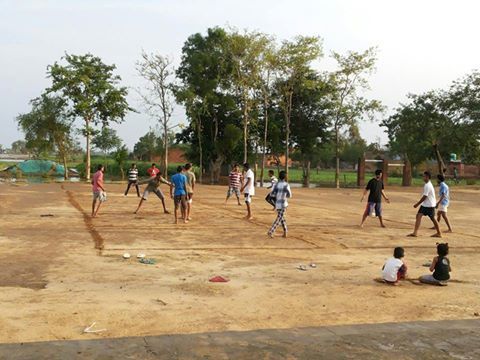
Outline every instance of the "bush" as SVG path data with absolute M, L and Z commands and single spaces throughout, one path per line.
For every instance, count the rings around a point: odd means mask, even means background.
M 476 185 L 477 183 L 476 179 L 466 179 L 466 184 L 469 185 Z

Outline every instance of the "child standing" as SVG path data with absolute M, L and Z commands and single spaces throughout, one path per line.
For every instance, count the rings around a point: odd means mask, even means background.
M 386 195 L 384 191 L 384 185 L 382 180 L 383 174 L 381 170 L 376 170 L 374 178 L 369 181 L 364 191 L 361 201 L 362 202 L 368 191 L 369 192 L 368 201 L 366 208 L 363 215 L 360 227 L 363 227 L 364 223 L 368 216 L 373 215 L 373 211 L 375 211 L 375 216 L 378 217 L 381 227 L 385 227 L 383 222 L 382 211 L 382 197 L 389 203 L 390 201 Z
M 449 188 L 445 181 L 445 176 L 438 174 L 437 178 L 439 186 L 439 200 L 436 205 L 437 209 L 437 222 L 440 222 L 442 217 L 444 219 L 446 224 L 448 228 L 448 233 L 452 233 L 452 228 L 449 221 L 447 214 L 449 203 L 450 198 L 449 193 Z
M 98 165 L 97 170 L 93 176 L 91 183 L 92 185 L 93 198 L 92 205 L 92 217 L 96 217 L 100 208 L 101 204 L 106 201 L 106 192 L 104 186 L 104 165 Z M 98 199 L 98 207 L 96 205 Z
M 192 169 L 192 165 L 191 163 L 187 163 L 184 168 L 185 170 L 184 176 L 185 175 L 187 179 L 187 208 L 186 212 L 187 220 L 191 221 L 191 217 L 190 217 L 193 200 L 194 191 L 196 182 L 196 178 L 194 173 Z
M 172 186 L 169 193 L 174 200 L 175 210 L 174 212 L 175 216 L 175 224 L 178 224 L 178 208 L 181 207 L 181 215 L 184 223 L 188 223 L 186 212 L 187 206 L 187 177 L 183 173 L 183 166 L 178 166 L 176 174 L 172 176 L 171 180 L 173 184 L 174 188 L 174 193 Z
M 291 191 L 290 186 L 287 181 L 286 172 L 282 170 L 279 174 L 279 181 L 275 184 L 271 194 L 275 197 L 275 208 L 277 211 L 277 217 L 268 232 L 268 236 L 273 237 L 277 227 L 281 224 L 283 228 L 283 237 L 286 238 L 288 229 L 286 220 L 285 215 L 288 205 L 288 198 L 291 198 L 292 194 Z
M 243 166 L 245 174 L 245 182 L 242 187 L 241 190 L 244 194 L 245 201 L 247 209 L 247 214 L 245 218 L 249 220 L 253 219 L 251 208 L 252 197 L 255 195 L 255 177 L 254 173 L 250 168 L 249 163 L 244 163 Z
M 226 198 L 225 203 L 226 204 L 228 200 L 231 196 L 233 193 L 236 196 L 238 205 L 241 206 L 240 197 L 240 190 L 242 183 L 242 176 L 239 170 L 239 165 L 235 163 L 229 175 L 229 187 L 228 189 Z
M 278 181 L 279 180 L 275 177 L 274 172 L 273 170 L 269 170 L 268 173 L 268 174 L 270 178 L 270 186 L 269 186 L 266 188 L 271 190 L 267 195 L 265 199 L 271 206 L 272 204 L 273 209 L 275 209 L 275 198 L 272 194 L 273 189 L 276 184 Z
M 138 183 L 138 170 L 136 166 L 137 165 L 133 163 L 127 173 L 128 175 L 128 183 L 124 196 L 127 196 L 130 188 L 133 184 L 135 186 L 137 194 L 137 197 L 140 197 L 140 195 Z
M 136 210 L 133 214 L 137 214 L 141 207 L 144 201 L 147 201 L 149 193 L 153 193 L 162 201 L 163 209 L 165 214 L 169 214 L 169 211 L 166 209 L 165 198 L 163 193 L 159 187 L 161 183 L 169 185 L 171 188 L 172 184 L 164 179 L 161 172 L 158 172 L 155 177 L 139 182 L 139 184 L 148 184 L 143 193 L 143 195 Z
M 398 285 L 399 280 L 404 280 L 406 276 L 407 268 L 405 261 L 403 260 L 405 253 L 403 247 L 396 247 L 394 250 L 393 257 L 388 259 L 384 265 L 382 269 L 382 277 L 384 282 L 393 285 Z
M 437 243 L 437 252 L 438 256 L 434 257 L 431 265 L 430 266 L 430 271 L 434 273 L 431 275 L 424 275 L 420 277 L 419 281 L 426 284 L 439 285 L 447 285 L 448 280 L 450 279 L 450 275 L 451 269 L 450 262 L 448 258 L 449 248 L 448 243 Z

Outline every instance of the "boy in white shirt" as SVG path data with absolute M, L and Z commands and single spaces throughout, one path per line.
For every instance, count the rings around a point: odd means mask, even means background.
M 422 196 L 420 200 L 415 204 L 414 203 L 414 208 L 420 207 L 416 217 L 414 232 L 408 235 L 410 237 L 417 237 L 419 227 L 420 227 L 423 216 L 428 216 L 431 220 L 437 233 L 431 236 L 441 238 L 442 236 L 437 220 L 435 218 L 435 208 L 437 204 L 435 194 L 435 190 L 431 181 L 431 174 L 429 171 L 425 171 L 423 175 L 423 179 L 425 183 Z
M 393 285 L 398 285 L 398 280 L 404 280 L 406 276 L 407 268 L 406 263 L 402 260 L 404 257 L 404 249 L 401 247 L 395 247 L 393 257 L 388 259 L 384 265 L 382 269 L 382 278 L 384 282 Z
M 247 214 L 246 219 L 250 220 L 254 218 L 252 217 L 251 206 L 252 196 L 255 195 L 255 176 L 248 163 L 245 163 L 243 166 L 245 175 L 244 176 L 244 184 L 241 189 L 244 194 L 245 202 L 247 206 Z

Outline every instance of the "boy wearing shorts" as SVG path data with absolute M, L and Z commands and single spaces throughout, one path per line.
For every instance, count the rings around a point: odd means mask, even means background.
M 245 201 L 247 208 L 247 212 L 246 219 L 249 220 L 253 219 L 251 208 L 251 204 L 252 198 L 255 194 L 255 176 L 253 172 L 250 168 L 249 162 L 243 165 L 245 174 L 245 182 L 241 189 L 244 194 Z
M 191 215 L 191 210 L 193 199 L 194 190 L 196 182 L 196 178 L 194 173 L 192 170 L 192 165 L 191 163 L 187 163 L 184 168 L 185 172 L 185 175 L 187 179 L 187 208 L 186 212 L 187 220 L 191 221 L 190 213 Z
M 98 165 L 97 170 L 94 175 L 91 182 L 92 186 L 93 197 L 92 206 L 92 218 L 96 217 L 100 208 L 101 204 L 106 201 L 107 195 L 106 197 L 106 192 L 104 186 L 104 165 Z M 96 208 L 97 199 L 98 201 L 98 205 Z
M 143 202 L 147 200 L 150 193 L 154 193 L 162 202 L 163 208 L 165 214 L 169 214 L 166 208 L 165 199 L 164 195 L 160 188 L 160 184 L 168 184 L 171 188 L 172 184 L 163 178 L 161 172 L 158 172 L 155 177 L 139 182 L 139 184 L 148 184 L 143 193 L 142 197 L 136 210 L 133 214 L 137 214 L 141 207 Z
M 447 232 L 450 233 L 452 232 L 452 228 L 449 221 L 447 214 L 449 203 L 449 188 L 445 181 L 445 176 L 438 174 L 437 179 L 439 186 L 439 200 L 436 206 L 438 212 L 437 215 L 437 222 L 441 223 L 440 222 L 442 217 L 444 219 L 446 224 L 448 228 Z
M 383 222 L 382 211 L 382 196 L 388 203 L 390 202 L 384 191 L 384 185 L 382 179 L 383 174 L 381 170 L 376 170 L 374 178 L 369 181 L 363 193 L 361 200 L 362 203 L 368 191 L 369 192 L 368 201 L 366 208 L 363 215 L 360 227 L 363 227 L 364 223 L 368 216 L 372 216 L 374 210 L 376 218 L 378 217 L 381 227 L 385 227 Z
M 239 168 L 238 164 L 235 164 L 232 169 L 232 170 L 229 175 L 229 187 L 228 189 L 226 198 L 225 203 L 226 204 L 228 200 L 231 196 L 233 193 L 236 196 L 238 205 L 241 206 L 240 199 L 240 190 L 242 183 L 242 176 L 239 170 Z
M 420 207 L 416 216 L 416 220 L 414 229 L 413 233 L 409 234 L 408 237 L 417 237 L 419 227 L 420 227 L 423 216 L 428 216 L 431 220 L 437 232 L 431 237 L 436 237 L 441 238 L 442 236 L 437 220 L 435 218 L 435 208 L 437 204 L 435 195 L 435 191 L 433 186 L 431 182 L 431 174 L 429 171 L 425 171 L 423 175 L 424 184 L 425 183 L 422 196 L 418 202 L 413 205 L 415 209 L 416 208 Z
M 181 207 L 181 214 L 185 224 L 189 222 L 186 215 L 187 203 L 186 197 L 187 195 L 187 177 L 182 173 L 183 169 L 182 166 L 178 166 L 176 174 L 172 176 L 171 180 L 173 185 L 173 189 L 171 186 L 170 193 L 171 197 L 174 199 L 175 209 L 174 213 L 175 215 L 175 224 L 178 224 L 178 208 Z

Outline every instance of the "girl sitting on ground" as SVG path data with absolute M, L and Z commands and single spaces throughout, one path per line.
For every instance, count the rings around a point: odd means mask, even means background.
M 393 285 L 398 285 L 399 280 L 404 280 L 406 276 L 407 271 L 407 267 L 405 261 L 403 260 L 405 253 L 404 249 L 401 247 L 395 247 L 393 257 L 388 259 L 384 265 L 382 269 L 382 278 L 385 283 Z
M 447 283 L 450 278 L 449 272 L 451 271 L 450 262 L 447 256 L 449 252 L 449 248 L 448 243 L 437 243 L 437 252 L 438 256 L 434 257 L 432 262 L 430 266 L 430 270 L 434 273 L 431 275 L 424 275 L 420 277 L 419 281 L 426 284 L 437 285 L 447 285 Z

